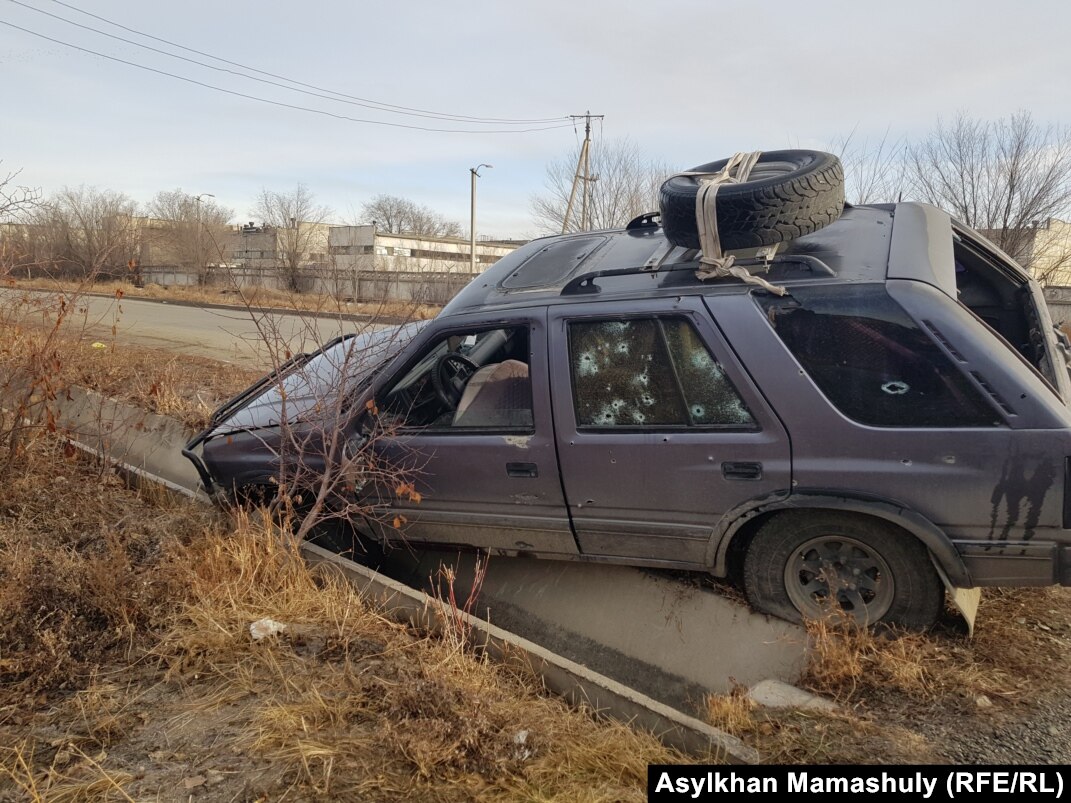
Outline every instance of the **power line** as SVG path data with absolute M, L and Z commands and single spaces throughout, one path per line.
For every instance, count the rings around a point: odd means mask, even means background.
M 18 0 L 8 0 L 12 3 L 79 28 L 159 54 L 220 72 L 238 76 L 269 85 L 334 102 L 351 104 L 374 110 L 403 115 L 428 118 L 454 122 L 469 122 L 455 116 L 416 112 L 396 111 L 365 103 L 302 89 L 252 75 L 172 53 L 94 28 L 31 6 Z M 520 123 L 507 123 L 511 125 Z
M 297 110 L 353 122 L 422 131 L 442 133 L 491 134 L 505 134 L 526 133 L 570 127 L 572 123 L 517 129 L 471 129 L 437 128 L 385 121 L 351 117 L 328 111 L 269 99 L 221 87 L 167 71 L 151 67 L 60 40 L 0 19 L 0 23 L 34 36 L 63 46 L 112 61 L 230 95 L 288 109 Z
M 159 37 L 146 33 L 77 7 L 61 0 L 51 0 L 56 4 L 139 36 L 246 70 L 320 92 L 325 92 L 345 101 L 369 108 L 401 114 L 464 122 L 517 125 L 528 124 L 555 123 L 569 118 L 564 117 L 521 119 L 471 116 L 439 112 L 382 102 L 337 91 L 293 79 L 236 62 Z M 15 3 L 79 27 L 175 58 L 193 62 L 209 68 L 231 73 L 278 86 L 272 82 L 186 58 L 119 37 L 27 5 L 17 0 L 10 0 Z M 283 87 L 295 91 L 304 91 L 291 87 Z

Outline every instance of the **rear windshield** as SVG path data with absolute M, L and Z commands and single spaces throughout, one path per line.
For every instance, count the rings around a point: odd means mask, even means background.
M 847 417 L 864 424 L 882 427 L 987 427 L 1003 423 L 992 405 L 926 333 L 891 299 L 881 284 L 796 288 L 789 297 L 757 297 L 775 331 L 828 400 Z

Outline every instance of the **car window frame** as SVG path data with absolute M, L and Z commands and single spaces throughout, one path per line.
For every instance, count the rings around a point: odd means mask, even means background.
M 433 352 L 427 350 L 453 336 L 475 334 L 503 329 L 524 329 L 529 342 L 529 359 L 527 363 L 531 374 L 532 364 L 531 353 L 533 349 L 531 319 L 526 317 L 517 319 L 497 318 L 491 321 L 470 321 L 434 330 L 414 348 L 414 355 L 406 360 L 379 385 L 374 394 L 375 406 L 382 409 L 385 395 L 406 377 L 415 367 Z M 532 414 L 532 424 L 527 427 L 496 426 L 492 427 L 411 425 L 403 424 L 395 425 L 394 429 L 400 437 L 410 438 L 422 435 L 445 436 L 503 435 L 524 437 L 536 434 L 536 405 L 534 388 L 530 386 L 529 391 L 530 410 Z

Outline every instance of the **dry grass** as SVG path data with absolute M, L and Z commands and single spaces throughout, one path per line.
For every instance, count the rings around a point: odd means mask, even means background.
M 78 330 L 72 330 L 52 336 L 49 346 L 49 382 L 56 396 L 63 396 L 67 388 L 75 386 L 92 389 L 108 396 L 130 402 L 146 410 L 175 418 L 192 428 L 200 428 L 206 424 L 211 413 L 221 404 L 260 377 L 263 372 L 204 357 L 175 354 L 164 350 L 130 344 L 111 339 L 99 341 Z M 19 321 L 0 322 L 0 337 L 9 347 L 0 349 L 0 374 L 11 375 L 23 368 L 16 364 L 23 354 L 44 351 L 44 344 L 50 335 L 48 326 L 25 318 Z
M 19 289 L 36 289 L 67 293 L 76 292 L 89 292 L 133 298 L 202 304 L 221 304 L 239 307 L 268 308 L 334 315 L 340 314 L 404 320 L 422 320 L 434 318 L 442 308 L 434 305 L 399 302 L 349 302 L 318 294 L 289 292 L 253 286 L 242 288 L 210 286 L 198 287 L 149 285 L 139 288 L 128 282 L 116 281 L 103 281 L 84 286 L 78 282 L 56 279 L 39 279 L 9 279 L 9 285 Z
M 813 647 L 805 681 L 810 688 L 850 704 L 884 695 L 905 695 L 924 702 L 953 697 L 972 699 L 981 694 L 1013 699 L 1026 694 L 1036 695 L 1066 681 L 1065 672 L 1071 665 L 1071 589 L 1051 588 L 986 589 L 978 616 L 974 639 L 941 631 L 929 634 L 907 633 L 878 633 L 830 620 L 810 622 L 808 628 Z
M 167 799 L 194 794 L 200 799 L 297 799 L 610 801 L 644 799 L 647 763 L 686 760 L 649 736 L 596 718 L 543 694 L 536 679 L 485 660 L 455 642 L 424 637 L 383 617 L 334 573 L 313 571 L 301 560 L 290 541 L 249 517 L 230 519 L 162 494 L 130 491 L 113 476 L 44 439 L 36 443 L 24 473 L 0 490 L 0 743 L 0 798 L 42 800 Z M 264 616 L 286 623 L 285 632 L 254 642 L 248 626 Z
M 177 557 L 176 572 L 194 566 L 194 577 L 184 579 L 196 594 L 155 648 L 170 681 L 185 685 L 196 704 L 210 708 L 237 702 L 245 706 L 251 727 L 242 740 L 245 748 L 269 759 L 284 781 L 343 798 L 372 794 L 377 799 L 512 799 L 517 795 L 543 799 L 618 799 L 639 796 L 649 761 L 673 758 L 672 752 L 622 726 L 598 724 L 587 713 L 570 711 L 559 701 L 533 693 L 532 678 L 517 676 L 446 641 L 422 638 L 370 610 L 338 574 L 311 572 L 284 541 L 264 538 L 263 529 L 245 520 L 228 538 L 197 542 Z M 264 616 L 287 623 L 287 629 L 270 644 L 252 642 L 248 624 Z
M 222 403 L 261 377 L 263 372 L 204 357 L 174 354 L 163 350 L 112 341 L 96 346 L 86 338 L 69 338 L 63 347 L 69 356 L 61 368 L 61 379 L 64 384 L 90 388 L 108 396 L 130 402 L 146 410 L 175 418 L 195 429 L 206 425 L 211 413 Z
M 758 706 L 748 695 L 748 690 L 746 686 L 736 685 L 728 694 L 710 694 L 706 700 L 706 718 L 709 723 L 716 727 L 733 734 L 744 733 L 754 728 L 755 723 L 754 714 Z
M 997 712 L 1029 711 L 1030 704 L 1051 695 L 1066 696 L 1071 665 L 1071 589 L 1061 588 L 986 589 L 972 640 L 946 627 L 930 633 L 875 632 L 832 617 L 807 623 L 811 650 L 802 686 L 838 702 L 837 712 L 757 708 L 741 689 L 707 699 L 707 720 L 760 749 L 766 761 L 794 763 L 931 763 L 938 756 L 921 723 L 953 714 L 967 725 L 992 730 L 992 721 L 976 701 L 987 699 Z
M 161 601 L 162 588 L 145 574 L 155 566 L 173 529 L 181 531 L 206 519 L 207 511 L 189 505 L 160 507 L 127 490 L 116 476 L 85 462 L 75 450 L 52 441 L 40 441 L 28 450 L 25 464 L 0 489 L 0 650 L 0 707 L 44 689 L 66 689 L 81 686 L 80 678 L 116 649 L 129 653 Z
M 85 801 L 110 800 L 134 801 L 123 789 L 134 778 L 126 773 L 113 773 L 104 769 L 99 762 L 105 756 L 91 757 L 71 744 L 64 753 L 77 758 L 77 762 L 68 768 L 66 758 L 58 762 L 54 759 L 43 774 L 35 770 L 35 761 L 29 739 L 8 749 L 8 756 L 4 756 L 0 747 L 0 779 L 7 777 L 21 799 L 41 803 L 81 803 Z

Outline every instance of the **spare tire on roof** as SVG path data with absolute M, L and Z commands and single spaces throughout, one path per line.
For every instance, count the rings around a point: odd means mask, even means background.
M 751 248 L 788 241 L 815 231 L 837 220 L 843 211 L 845 199 L 843 169 L 839 159 L 832 154 L 806 150 L 783 150 L 762 152 L 746 183 L 725 183 L 719 187 L 716 198 L 718 232 L 723 250 Z M 700 248 L 696 217 L 696 198 L 700 177 L 692 176 L 674 176 L 663 183 L 660 192 L 660 208 L 663 231 L 669 241 L 685 248 Z M 724 159 L 693 168 L 687 172 L 716 173 L 729 161 Z

